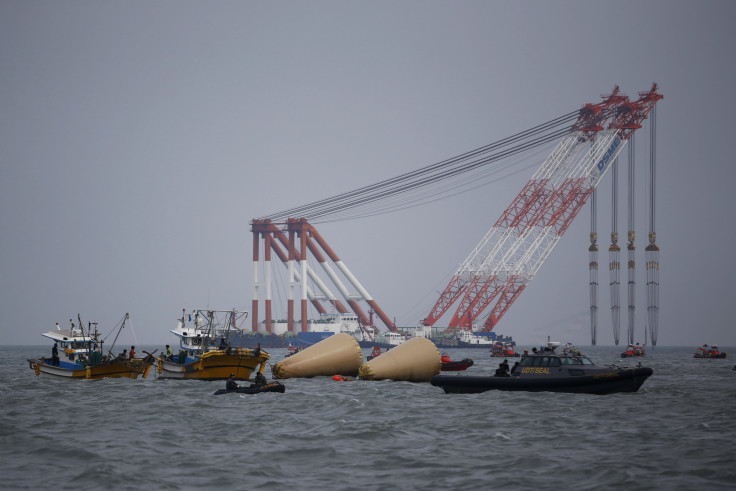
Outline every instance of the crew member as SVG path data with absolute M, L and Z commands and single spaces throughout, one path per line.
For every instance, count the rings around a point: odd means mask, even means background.
M 173 361 L 173 352 L 172 348 L 168 345 L 166 345 L 166 359 L 170 361 Z
M 131 346 L 129 353 L 129 358 L 131 359 L 135 358 L 135 347 L 133 346 Z
M 258 387 L 262 386 L 267 384 L 267 381 L 264 375 L 260 372 L 258 372 L 255 377 L 255 386 Z
M 236 382 L 235 379 L 235 374 L 233 373 L 232 372 L 226 382 L 226 389 L 229 390 L 234 390 L 240 387 L 239 386 Z
M 59 366 L 59 359 L 57 343 L 54 343 L 53 347 L 52 348 L 52 362 L 53 366 Z

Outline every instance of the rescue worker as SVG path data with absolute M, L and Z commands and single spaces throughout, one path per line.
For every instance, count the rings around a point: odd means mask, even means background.
M 234 390 L 240 387 L 239 386 L 236 382 L 235 379 L 235 374 L 231 373 L 226 383 L 226 389 L 229 390 Z
M 260 387 L 267 384 L 267 381 L 264 375 L 260 372 L 258 372 L 255 377 L 255 385 L 256 387 Z

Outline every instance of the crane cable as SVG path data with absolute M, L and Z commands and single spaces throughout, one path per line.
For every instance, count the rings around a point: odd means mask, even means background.
M 311 220 L 333 216 L 359 206 L 365 206 L 376 201 L 388 199 L 397 195 L 414 191 L 486 166 L 490 164 L 522 153 L 558 139 L 571 131 L 569 126 L 560 128 L 578 117 L 580 111 L 576 110 L 524 131 L 490 144 L 428 166 L 388 179 L 311 203 L 267 215 L 262 218 L 278 221 L 297 216 Z

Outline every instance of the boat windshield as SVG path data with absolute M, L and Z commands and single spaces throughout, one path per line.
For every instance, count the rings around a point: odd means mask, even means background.
M 592 361 L 585 357 L 565 357 L 561 359 L 563 364 L 572 365 L 593 365 Z
M 552 367 L 561 366 L 561 358 L 554 356 L 527 356 L 521 360 L 520 365 L 523 366 L 533 366 Z
M 565 365 L 593 365 L 592 361 L 585 357 L 548 356 L 540 355 L 534 355 L 532 356 L 527 356 L 522 359 L 520 363 L 521 366 L 531 366 L 554 367 Z

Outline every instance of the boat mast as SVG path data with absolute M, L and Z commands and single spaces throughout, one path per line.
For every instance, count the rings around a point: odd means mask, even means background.
M 114 358 L 115 356 L 112 351 L 113 351 L 116 342 L 118 338 L 120 333 L 124 327 L 125 326 L 125 322 L 129 317 L 129 313 L 126 313 L 121 322 L 115 337 L 109 351 L 109 355 L 113 357 Z

